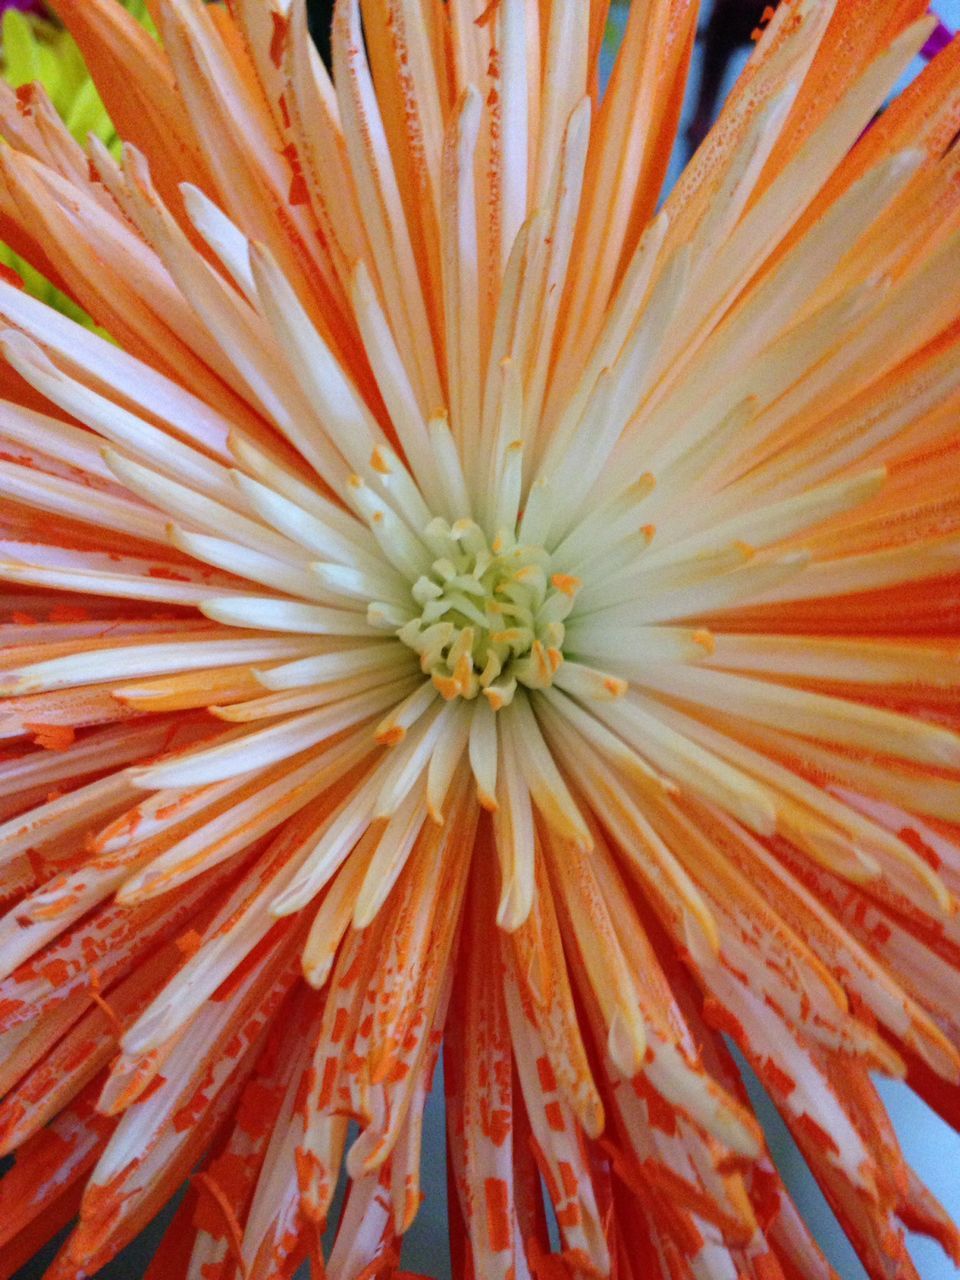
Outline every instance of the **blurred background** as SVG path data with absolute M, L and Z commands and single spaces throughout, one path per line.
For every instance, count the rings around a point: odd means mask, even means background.
M 671 182 L 704 134 L 750 51 L 750 36 L 766 0 L 705 0 L 701 24 Z M 879 1081 L 879 1087 L 893 1117 L 907 1159 L 955 1218 L 960 1219 L 960 1138 L 903 1085 L 892 1081 Z M 408 1271 L 438 1280 L 452 1280 L 446 1236 L 446 1180 L 441 1067 L 428 1105 L 425 1129 L 423 1186 L 427 1197 L 406 1242 L 403 1262 Z M 757 1081 L 744 1069 L 745 1078 L 782 1175 L 842 1280 L 865 1280 L 866 1274 L 855 1257 L 786 1130 Z M 172 1205 L 140 1239 L 99 1274 L 106 1280 L 133 1280 L 142 1275 L 172 1211 Z M 915 1236 L 910 1239 L 911 1252 L 922 1280 L 955 1280 L 960 1274 L 934 1243 Z M 332 0 L 310 0 L 312 30 L 322 52 L 327 53 Z M 628 5 L 614 3 L 604 57 L 608 68 L 612 63 Z M 39 1280 L 57 1248 L 55 1243 L 17 1276 L 15 1280 Z M 937 13 L 950 30 L 960 29 L 960 0 L 939 0 Z M 97 116 L 96 105 L 88 91 L 78 109 L 90 116 L 76 122 L 109 132 L 109 123 Z M 19 48 L 8 52 L 21 58 L 18 79 L 34 78 L 37 53 Z M 5 0 L 21 9 L 38 5 L 38 0 Z M 130 7 L 142 7 L 142 0 L 128 0 Z

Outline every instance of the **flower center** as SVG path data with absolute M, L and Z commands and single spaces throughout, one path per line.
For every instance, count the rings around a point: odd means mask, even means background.
M 480 527 L 470 519 L 457 520 L 452 526 L 437 517 L 424 532 L 435 558 L 429 572 L 413 583 L 412 596 L 421 613 L 397 631 L 399 638 L 419 655 L 421 666 L 445 699 L 475 699 L 482 691 L 496 711 L 511 701 L 519 683 L 533 689 L 548 687 L 563 660 L 564 621 L 571 609 L 580 584 L 577 578 L 553 571 L 550 554 L 540 546 L 519 545 L 511 535 L 502 532 L 490 542 Z

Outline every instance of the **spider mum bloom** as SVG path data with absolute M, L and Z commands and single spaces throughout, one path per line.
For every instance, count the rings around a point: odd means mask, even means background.
M 960 1253 L 957 1231 L 904 1162 L 872 1076 L 904 1077 L 948 1119 L 960 1119 L 960 778 L 959 647 L 960 449 L 960 45 L 953 43 L 866 129 L 932 31 L 918 0 L 784 0 L 767 22 L 717 125 L 657 213 L 697 17 L 693 0 L 634 3 L 609 87 L 597 91 L 604 0 L 339 0 L 330 78 L 309 42 L 303 0 L 151 0 L 160 46 L 113 0 L 58 0 L 126 146 L 120 163 L 95 139 L 80 149 L 38 89 L 1 97 L 0 234 L 111 333 L 111 343 L 0 280 L 2 542 L 0 837 L 0 1149 L 17 1157 L 0 1184 L 0 1272 L 6 1276 L 65 1223 L 79 1219 L 46 1275 L 79 1280 L 110 1260 L 192 1173 L 192 1186 L 149 1274 L 157 1280 L 273 1280 L 308 1258 L 335 1280 L 399 1276 L 401 1241 L 421 1202 L 421 1118 L 439 1048 L 445 1045 L 451 1236 L 458 1279 L 826 1280 L 833 1275 L 773 1167 L 729 1047 L 734 1043 L 763 1081 L 872 1277 L 911 1278 L 904 1225 Z M 342 1164 L 351 1180 L 326 1263 L 322 1240 Z M 552 1248 L 542 1186 L 560 1231 Z

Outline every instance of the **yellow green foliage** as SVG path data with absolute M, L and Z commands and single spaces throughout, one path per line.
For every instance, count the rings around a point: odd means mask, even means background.
M 13 10 L 4 12 L 0 31 L 0 66 L 4 79 L 15 88 L 37 81 L 43 86 L 67 127 L 78 142 L 84 143 L 92 132 L 117 155 L 120 141 L 78 48 L 69 32 L 55 22 Z M 82 310 L 7 246 L 0 243 L 0 262 L 14 269 L 23 279 L 27 291 L 82 323 L 92 326 L 90 319 Z M 125 6 L 150 31 L 155 34 L 144 0 L 124 0 Z

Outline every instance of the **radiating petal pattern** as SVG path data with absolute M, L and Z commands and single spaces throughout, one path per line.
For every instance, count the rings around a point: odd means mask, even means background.
M 0 1277 L 75 1219 L 47 1280 L 80 1280 L 113 1259 L 188 1178 L 192 1185 L 148 1274 L 155 1280 L 280 1280 L 308 1259 L 317 1278 L 401 1280 L 403 1239 L 437 1174 L 421 1175 L 422 1110 L 444 1052 L 450 1231 L 457 1280 L 830 1280 L 834 1275 L 776 1172 L 735 1063 L 733 1045 L 764 1084 L 873 1280 L 916 1278 L 904 1232 L 922 1230 L 960 1258 L 960 1234 L 905 1163 L 872 1077 L 904 1078 L 953 1124 L 960 1122 L 960 182 L 960 41 L 948 42 L 901 95 L 887 101 L 935 26 L 920 0 L 786 0 L 765 12 L 751 58 L 713 128 L 672 190 L 662 193 L 698 16 L 695 0 L 634 3 L 609 84 L 599 87 L 605 0 L 337 0 L 329 73 L 308 38 L 304 0 L 150 0 L 158 43 L 114 0 L 58 0 L 125 144 L 119 160 L 95 139 L 80 149 L 39 92 L 0 98 L 0 230 L 110 335 L 84 328 L 0 279 L 0 738 L 0 1153 L 16 1156 L 0 1183 Z

